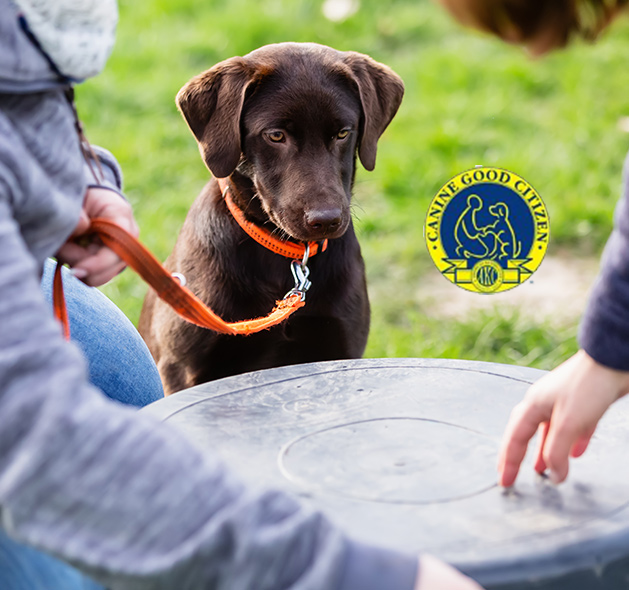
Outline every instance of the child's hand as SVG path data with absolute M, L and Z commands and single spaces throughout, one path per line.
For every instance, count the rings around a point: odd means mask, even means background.
M 445 563 L 429 555 L 422 555 L 420 559 L 419 572 L 414 590 L 482 590 L 482 588 L 475 582 Z
M 139 233 L 139 229 L 134 219 L 132 209 L 128 202 L 117 193 L 107 189 L 97 188 L 92 187 L 87 190 L 79 221 L 71 237 L 62 247 L 57 254 L 57 258 L 72 267 L 75 276 L 91 286 L 99 286 L 107 282 L 122 271 L 126 265 L 113 251 L 108 248 L 97 238 L 89 238 L 84 244 L 80 238 L 87 233 L 92 219 L 99 217 L 108 219 L 122 227 L 136 237 Z
M 582 350 L 576 354 L 530 387 L 523 401 L 514 408 L 505 431 L 498 466 L 500 486 L 511 486 L 514 482 L 527 449 L 528 443 L 539 428 L 540 440 L 535 469 L 539 474 L 549 468 L 551 481 L 558 484 L 567 478 L 569 467 L 569 456 L 578 457 L 584 453 L 600 419 L 611 404 L 629 391 L 629 373 L 611 369 L 599 364 Z

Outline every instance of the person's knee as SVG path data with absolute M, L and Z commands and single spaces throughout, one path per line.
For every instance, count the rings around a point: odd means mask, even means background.
M 152 356 L 138 332 L 128 318 L 103 294 L 97 289 L 87 286 L 67 272 L 63 271 L 64 289 L 70 322 L 71 339 L 81 348 L 88 362 L 91 383 L 97 387 L 109 397 L 123 403 L 140 407 L 163 397 L 163 390 L 160 378 Z M 52 302 L 52 278 L 54 271 L 54 261 L 48 260 L 45 266 L 42 282 L 42 288 L 48 301 Z

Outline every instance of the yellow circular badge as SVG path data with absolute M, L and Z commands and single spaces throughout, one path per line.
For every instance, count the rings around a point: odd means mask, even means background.
M 544 202 L 532 186 L 521 177 L 509 171 L 496 168 L 475 167 L 452 178 L 441 188 L 431 203 L 426 217 L 424 232 L 427 247 L 431 257 L 440 272 L 451 282 L 464 289 L 479 293 L 496 293 L 509 290 L 528 280 L 542 262 L 548 246 L 550 235 L 550 221 Z

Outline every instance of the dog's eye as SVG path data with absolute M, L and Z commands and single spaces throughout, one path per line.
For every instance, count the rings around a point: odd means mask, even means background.
M 269 140 L 275 143 L 280 143 L 284 141 L 285 140 L 285 136 L 283 132 L 279 131 L 272 131 L 267 133 L 267 138 L 268 136 Z
M 342 140 L 346 138 L 349 134 L 350 133 L 350 129 L 341 129 L 336 136 L 337 139 Z

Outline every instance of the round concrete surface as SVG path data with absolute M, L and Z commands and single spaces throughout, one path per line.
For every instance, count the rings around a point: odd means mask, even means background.
M 218 453 L 250 484 L 284 488 L 320 508 L 351 535 L 363 541 L 406 551 L 430 552 L 460 567 L 488 588 L 568 590 L 629 588 L 629 472 L 626 458 L 629 451 L 629 405 L 622 399 L 604 418 L 585 456 L 572 462 L 569 482 L 557 487 L 533 472 L 530 452 L 514 489 L 505 491 L 497 487 L 495 465 L 502 432 L 510 412 L 541 371 L 497 364 L 460 361 L 408 359 L 376 359 L 308 364 L 246 374 L 198 386 L 164 399 L 143 410 L 182 428 L 194 442 L 209 452 Z
M 453 424 L 419 418 L 399 418 L 388 417 L 342 424 L 304 435 L 288 443 L 279 455 L 280 469 L 284 476 L 307 490 L 333 493 L 360 500 L 389 503 L 423 504 L 450 501 L 486 491 L 495 485 L 495 471 L 491 465 L 497 451 L 496 441 L 485 435 Z M 451 468 L 453 462 L 461 465 L 463 472 Z M 480 461 L 472 461 L 472 456 L 484 459 Z M 335 449 L 343 451 L 331 453 Z

